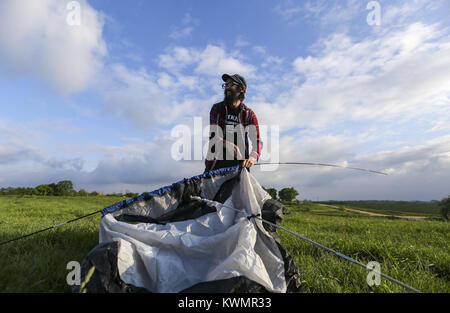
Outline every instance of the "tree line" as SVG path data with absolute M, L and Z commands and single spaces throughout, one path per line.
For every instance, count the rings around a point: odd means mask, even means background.
M 89 192 L 83 189 L 76 191 L 71 180 L 64 180 L 56 183 L 46 184 L 39 185 L 35 187 L 15 187 L 0 188 L 0 195 L 15 195 L 22 196 L 26 195 L 49 196 L 100 196 L 104 193 L 95 191 Z M 292 201 L 299 195 L 298 191 L 291 187 L 284 188 L 278 191 L 274 188 L 262 188 L 274 199 L 285 201 Z M 450 195 L 439 202 L 440 212 L 444 220 L 448 221 L 450 213 Z M 117 193 L 108 194 L 105 196 L 124 196 L 129 198 L 138 196 L 140 194 L 127 191 L 125 194 Z
M 95 191 L 89 192 L 83 189 L 76 191 L 71 180 L 63 180 L 56 183 L 42 184 L 35 187 L 14 187 L 0 188 L 0 195 L 13 195 L 22 196 L 26 195 L 30 196 L 34 195 L 39 196 L 99 196 L 104 195 L 103 192 L 99 192 Z M 263 187 L 271 196 L 273 199 L 277 199 L 283 201 L 292 201 L 300 194 L 292 187 L 288 188 L 284 188 L 278 191 L 274 188 L 267 188 Z M 135 197 L 140 194 L 127 191 L 124 193 L 116 193 L 108 194 L 105 196 L 116 196 Z
M 292 201 L 299 195 L 298 191 L 293 188 L 294 187 L 284 188 L 278 191 L 274 188 L 268 188 L 262 187 L 265 191 L 269 193 L 270 196 L 274 199 L 280 200 L 283 201 Z
M 97 196 L 104 195 L 103 192 L 91 191 L 91 192 L 81 189 L 78 191 L 75 190 L 72 181 L 68 180 L 64 180 L 56 183 L 44 184 L 39 185 L 35 187 L 14 187 L 0 188 L 0 195 L 12 195 L 23 196 L 27 195 L 30 196 L 34 195 L 39 196 L 85 196 L 83 197 L 92 196 Z M 138 193 L 133 193 L 128 191 L 124 194 L 120 193 L 115 193 L 105 195 L 107 196 L 116 196 L 135 197 L 139 195 Z

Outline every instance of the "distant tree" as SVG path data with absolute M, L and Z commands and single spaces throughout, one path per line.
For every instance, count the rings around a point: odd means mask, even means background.
M 65 181 L 60 181 L 56 184 L 55 191 L 55 195 L 62 196 L 67 196 L 73 193 L 74 192 L 73 183 L 69 180 L 63 180 Z
M 35 188 L 31 187 L 19 187 L 14 189 L 14 194 L 22 196 L 29 195 L 33 195 L 37 194 Z
M 124 195 L 121 193 L 116 193 L 114 192 L 106 195 L 107 196 L 121 197 Z
M 32 187 L 29 187 L 25 188 L 25 194 L 28 195 L 36 195 L 38 194 L 36 189 Z
M 1 188 L 1 194 L 4 195 L 13 195 L 14 193 L 15 188 L 11 187 L 6 187 L 8 188 Z
M 88 196 L 88 192 L 86 191 L 87 190 L 81 189 L 78 191 L 78 195 L 81 196 L 85 197 Z
M 37 194 L 43 196 L 51 195 L 53 193 L 53 189 L 48 185 L 39 185 L 35 188 L 37 193 Z
M 47 195 L 51 195 L 55 196 L 57 195 L 57 191 L 56 184 L 54 183 L 49 184 L 48 185 L 50 188 L 51 189 L 51 193 Z
M 262 187 L 273 199 L 277 199 L 277 190 L 274 188 L 268 188 Z
M 89 195 L 90 196 L 97 196 L 100 194 L 96 191 L 92 191 L 94 192 L 90 192 Z
M 281 189 L 278 193 L 279 198 L 283 201 L 291 201 L 296 198 L 299 194 L 293 187 L 289 188 L 285 188 Z
M 449 221 L 450 205 L 450 194 L 449 196 L 441 200 L 438 204 L 440 206 L 440 210 L 441 214 L 445 221 Z

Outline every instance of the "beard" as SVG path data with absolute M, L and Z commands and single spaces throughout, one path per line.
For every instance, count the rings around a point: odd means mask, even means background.
M 240 99 L 240 92 L 236 92 L 232 90 L 225 90 L 224 95 L 224 103 L 230 106 L 235 102 Z

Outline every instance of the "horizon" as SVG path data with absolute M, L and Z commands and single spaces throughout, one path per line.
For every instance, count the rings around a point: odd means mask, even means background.
M 299 194 L 293 201 L 304 201 L 316 203 L 323 202 L 356 202 L 361 201 L 374 202 L 378 201 L 399 202 L 438 202 L 443 199 L 421 200 L 404 200 L 374 199 L 370 199 L 348 200 L 350 199 L 337 200 L 333 199 L 317 200 L 305 198 L 301 198 Z M 157 190 L 139 192 L 135 192 L 131 190 L 127 190 L 118 192 L 114 192 L 108 193 L 101 190 L 85 190 L 86 192 L 91 193 L 95 192 L 99 193 L 99 196 L 118 196 L 125 197 L 127 193 L 141 195 L 146 193 L 150 193 Z M 21 187 L 1 187 L 0 185 L 0 196 L 8 196 L 1 193 L 2 190 L 10 188 L 35 188 L 39 186 Z M 24 195 L 27 196 L 44 196 L 42 197 L 51 196 L 58 197 L 63 195 Z M 277 189 L 277 200 L 278 198 L 278 192 L 282 189 L 291 187 L 285 187 Z M 78 193 L 83 189 L 82 188 L 78 190 L 74 187 L 74 191 Z M 269 186 L 261 186 L 265 189 L 274 188 Z M 172 186 L 168 185 L 160 188 L 162 189 Z M 55 183 L 44 184 L 42 185 L 58 184 L 54 182 Z M 298 196 L 302 199 L 297 199 Z M 81 196 L 79 195 L 72 195 L 75 196 Z M 443 198 L 449 197 L 450 195 L 447 196 Z M 73 196 L 69 195 L 65 195 L 68 196 Z

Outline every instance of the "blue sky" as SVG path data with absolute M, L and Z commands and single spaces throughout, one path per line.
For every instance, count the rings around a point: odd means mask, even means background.
M 450 193 L 450 110 L 450 37 L 449 24 L 450 7 L 447 1 L 287 1 L 131 1 L 79 0 L 80 25 L 68 25 L 67 18 L 73 11 L 64 0 L 16 1 L 4 0 L 0 4 L 0 187 L 31 186 L 69 179 L 75 183 L 75 188 L 108 192 L 149 191 L 204 171 L 201 160 L 176 161 L 170 153 L 176 139 L 171 132 L 176 126 L 185 125 L 197 136 L 205 140 L 194 127 L 194 118 L 202 118 L 202 126 L 207 127 L 210 106 L 222 99 L 221 73 L 239 73 L 247 79 L 248 87 L 245 103 L 254 110 L 260 123 L 269 129 L 280 128 L 279 151 L 272 150 L 271 132 L 264 134 L 265 147 L 260 162 L 320 162 L 383 170 L 391 175 L 385 176 L 328 168 L 279 166 L 274 172 L 253 168 L 252 173 L 262 185 L 278 188 L 294 185 L 300 192 L 300 199 L 369 199 L 424 200 L 441 199 Z M 375 11 L 370 3 L 380 6 L 380 25 L 369 25 L 367 16 Z
M 300 53 L 304 53 L 306 47 L 313 43 L 317 32 L 312 25 L 305 23 L 293 25 L 284 22 L 274 10 L 278 2 L 272 1 L 167 1 L 155 3 L 145 1 L 139 2 L 134 6 L 128 6 L 112 1 L 100 1 L 92 4 L 97 8 L 108 13 L 117 23 L 113 24 L 110 28 L 106 27 L 106 35 L 119 40 L 124 39 L 129 43 L 138 47 L 138 51 L 143 57 L 150 56 L 147 62 L 148 66 L 152 65 L 153 58 L 169 46 L 178 43 L 188 44 L 199 48 L 211 44 L 223 44 L 229 47 L 234 45 L 239 38 L 244 41 L 251 40 L 253 45 L 265 46 L 270 39 L 270 45 L 265 47 L 269 53 L 294 57 Z M 292 40 L 292 33 L 301 28 L 298 40 Z M 182 30 L 192 28 L 188 35 L 182 36 Z M 181 33 L 178 37 L 175 33 Z

